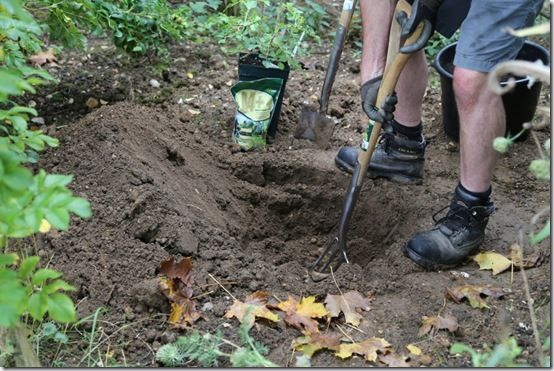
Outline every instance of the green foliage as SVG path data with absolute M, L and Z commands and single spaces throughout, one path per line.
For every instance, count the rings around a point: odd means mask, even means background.
M 266 66 L 284 68 L 284 63 L 288 63 L 294 68 L 300 65 L 294 58 L 306 50 L 306 42 L 311 39 L 318 42 L 319 38 L 313 26 L 318 19 L 313 14 L 321 16 L 323 11 L 316 3 L 309 3 L 310 8 L 303 8 L 292 2 L 281 2 L 269 0 L 231 0 L 222 12 L 209 12 L 210 6 L 198 6 L 198 2 L 191 6 L 193 13 L 199 13 L 203 23 L 194 28 L 203 36 L 202 41 L 211 41 L 218 45 L 227 53 L 258 53 Z M 312 14 L 312 18 L 305 17 L 308 12 Z
M 459 35 L 460 31 L 458 30 L 449 38 L 444 37 L 440 33 L 436 32 L 433 34 L 427 43 L 425 49 L 424 49 L 427 56 L 430 60 L 434 60 L 439 51 L 445 47 L 455 42 L 459 39 Z
M 72 300 L 62 291 L 74 291 L 73 287 L 61 279 L 61 273 L 45 268 L 36 270 L 39 260 L 35 255 L 24 259 L 19 263 L 19 269 L 15 269 L 19 259 L 15 253 L 0 255 L 0 327 L 13 327 L 18 324 L 21 316 L 29 315 L 36 320 L 42 320 L 47 313 L 51 319 L 65 324 L 75 320 L 75 310 Z
M 186 336 L 182 336 L 177 339 L 175 343 L 163 345 L 156 353 L 156 359 L 165 366 L 174 367 L 182 365 L 185 360 L 192 360 L 196 361 L 203 367 L 213 367 L 218 365 L 218 358 L 223 357 L 228 358 L 233 367 L 276 367 L 276 365 L 264 357 L 268 352 L 267 348 L 253 339 L 249 334 L 249 330 L 245 321 L 239 328 L 239 336 L 241 341 L 241 345 L 236 345 L 227 340 L 223 339 L 219 330 L 214 334 L 207 333 L 202 336 L 197 330 Z M 223 344 L 231 345 L 234 349 L 232 353 L 227 353 L 221 350 Z
M 143 54 L 150 51 L 166 53 L 165 46 L 168 42 L 181 39 L 190 34 L 188 17 L 191 9 L 186 5 L 174 8 L 165 0 L 122 0 L 117 2 L 101 0 L 74 0 L 70 1 L 44 0 L 27 1 L 27 6 L 43 20 L 49 35 L 53 39 L 61 42 L 64 46 L 74 48 L 83 48 L 86 44 L 86 33 L 98 36 L 106 33 L 110 34 L 115 45 L 125 51 L 132 54 Z
M 500 344 L 496 345 L 493 349 L 486 348 L 484 352 L 480 353 L 475 350 L 470 346 L 462 343 L 456 343 L 451 346 L 450 353 L 453 354 L 459 354 L 468 353 L 471 357 L 471 362 L 473 367 L 507 367 L 526 366 L 523 364 L 516 362 L 516 358 L 522 353 L 522 349 L 517 344 L 515 338 L 509 337 Z

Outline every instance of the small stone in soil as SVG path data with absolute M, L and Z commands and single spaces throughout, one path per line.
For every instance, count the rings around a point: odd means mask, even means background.
M 31 122 L 36 124 L 39 125 L 44 125 L 45 123 L 45 119 L 41 117 L 33 117 L 31 120 Z
M 154 88 L 158 88 L 160 87 L 160 83 L 155 79 L 151 79 L 149 82 L 150 86 L 152 86 Z

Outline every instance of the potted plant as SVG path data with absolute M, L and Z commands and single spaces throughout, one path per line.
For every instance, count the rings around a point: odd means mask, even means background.
M 268 91 L 271 95 L 275 95 L 275 102 L 267 130 L 267 135 L 275 136 L 286 83 L 291 68 L 296 68 L 301 65 L 296 59 L 305 49 L 305 41 L 311 39 L 318 39 L 315 30 L 309 26 L 301 8 L 291 2 L 284 2 L 272 0 L 230 0 L 222 12 L 214 13 L 208 20 L 212 33 L 211 37 L 227 52 L 238 53 L 238 76 L 239 82 L 252 82 L 252 84 L 242 84 L 244 89 L 256 89 L 255 81 L 259 81 L 261 90 L 274 85 L 275 79 L 281 79 L 280 88 L 276 95 L 274 90 Z M 268 78 L 272 80 L 261 81 Z

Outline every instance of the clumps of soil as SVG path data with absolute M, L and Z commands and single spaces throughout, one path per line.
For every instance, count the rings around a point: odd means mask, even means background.
M 188 49 L 179 62 L 179 74 L 171 73 L 167 93 L 161 101 L 159 91 L 135 92 L 135 102 L 110 102 L 78 119 L 80 111 L 66 117 L 67 125 L 52 130 L 61 141 L 60 149 L 45 152 L 39 165 L 50 172 L 75 174 L 72 190 L 92 203 L 93 217 L 88 220 L 73 219 L 70 231 L 45 234 L 40 241 L 41 254 L 78 289 L 74 294 L 80 316 L 89 315 L 101 306 L 108 309 L 103 318 L 118 326 L 129 326 L 117 333 L 129 364 L 146 366 L 155 364 L 152 350 L 176 337 L 177 332 L 169 329 L 166 321 L 170 306 L 157 287 L 158 264 L 169 257 L 192 256 L 199 305 L 208 320 L 199 320 L 194 326 L 205 331 L 222 330 L 225 337 L 236 338 L 235 326 L 221 327 L 223 314 L 233 300 L 209 278 L 208 272 L 218 278 L 238 298 L 261 288 L 284 300 L 289 295 L 324 295 L 338 291 L 331 279 L 315 283 L 308 278 L 307 269 L 333 238 L 350 176 L 334 168 L 334 156 L 341 145 L 357 145 L 366 120 L 359 106 L 358 78 L 353 58 L 338 72 L 329 112 L 339 120 L 328 148 L 318 148 L 312 143 L 292 137 L 302 105 L 317 95 L 325 71 L 318 69 L 300 74 L 292 73 L 287 85 L 277 136 L 265 150 L 242 153 L 230 141 L 234 110 L 227 82 L 236 78 L 236 59 L 201 63 L 212 58 L 209 54 L 200 57 Z M 458 155 L 442 132 L 437 94 L 431 89 L 425 99 L 424 123 L 428 141 L 425 179 L 421 185 L 406 186 L 380 180 L 366 181 L 349 229 L 350 265 L 344 265 L 334 274 L 341 289 L 371 293 L 374 299 L 361 328 L 367 336 L 383 337 L 398 349 L 422 339 L 416 338 L 422 315 L 435 315 L 443 307 L 445 288 L 455 283 L 483 284 L 492 283 L 513 289 L 513 293 L 484 312 L 449 303 L 448 310 L 458 317 L 462 331 L 459 340 L 478 347 L 498 342 L 497 333 L 514 332 L 520 344 L 532 344 L 532 334 L 517 330 L 517 324 L 528 320 L 519 276 L 511 283 L 509 275 L 491 276 L 470 262 L 459 268 L 470 275 L 466 279 L 448 272 L 426 272 L 402 255 L 401 246 L 413 233 L 432 226 L 431 215 L 449 203 L 457 178 Z M 495 178 L 494 200 L 499 208 L 490 221 L 484 249 L 503 252 L 517 239 L 518 230 L 549 198 L 549 188 L 524 172 L 534 151 L 534 143 L 523 142 L 501 160 Z M 290 360 L 290 341 L 299 334 L 276 323 L 254 327 L 253 336 L 271 349 L 270 360 L 285 366 Z M 421 346 L 434 355 L 434 365 L 465 366 L 464 360 L 448 355 L 448 345 L 427 340 Z M 537 299 L 544 298 L 550 274 L 547 258 L 544 265 L 528 272 Z M 323 354 L 312 359 L 312 365 L 345 367 L 344 362 Z M 152 71 L 138 68 L 131 75 L 136 77 L 146 85 Z M 348 366 L 366 366 L 362 359 L 352 359 Z M 186 75 L 187 70 L 195 73 L 193 80 Z M 117 331 L 115 327 L 106 326 L 106 331 Z M 454 341 L 446 335 L 442 343 Z

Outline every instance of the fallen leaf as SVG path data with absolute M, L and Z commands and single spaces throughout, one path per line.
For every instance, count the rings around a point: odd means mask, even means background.
M 431 364 L 433 360 L 432 360 L 431 356 L 425 354 L 418 357 L 417 358 L 414 363 L 416 363 L 416 364 L 412 366 L 426 365 L 430 365 Z
M 454 316 L 447 314 L 443 314 L 445 315 L 431 316 L 432 317 L 424 316 L 422 318 L 422 324 L 418 332 L 418 336 L 423 336 L 426 334 L 435 335 L 437 331 L 445 329 L 450 332 L 454 332 L 459 328 L 457 320 Z
M 189 258 L 184 258 L 177 264 L 173 258 L 168 259 L 170 260 L 162 261 L 160 267 L 160 273 L 165 276 L 169 278 L 177 278 L 186 283 L 189 283 L 189 281 L 192 281 L 191 273 L 192 269 L 192 260 Z
M 413 344 L 408 344 L 406 347 L 412 355 L 419 356 L 422 354 L 422 350 L 418 347 Z
M 41 52 L 40 52 L 29 57 L 29 60 L 32 65 L 36 67 L 41 66 L 49 62 L 53 62 L 58 60 L 57 59 L 54 54 L 54 49 L 50 48 L 45 51 Z
M 91 109 L 97 108 L 99 105 L 99 103 L 97 99 L 90 97 L 90 99 L 89 97 L 85 103 L 88 108 Z
M 192 325 L 193 323 L 201 317 L 201 315 L 197 309 L 195 301 L 191 300 L 184 300 L 180 303 L 175 302 L 171 303 L 171 309 L 170 314 L 168 319 L 169 323 L 170 323 L 178 328 L 186 328 L 188 324 Z
M 454 302 L 458 304 L 465 298 L 469 299 L 469 304 L 474 308 L 489 308 L 483 296 L 489 296 L 497 299 L 502 297 L 506 294 L 502 289 L 490 286 L 491 285 L 463 285 L 461 286 L 447 288 L 447 297 L 451 298 Z
M 301 352 L 309 358 L 316 352 L 323 349 L 327 349 L 335 351 L 338 351 L 342 335 L 338 333 L 332 332 L 327 332 L 325 333 L 312 333 L 308 335 L 300 337 L 294 340 L 293 345 L 294 349 Z
M 534 254 L 526 256 L 522 258 L 522 253 L 521 248 L 519 244 L 515 243 L 508 249 L 508 253 L 514 264 L 514 268 L 520 269 L 520 266 L 523 265 L 523 268 L 526 269 L 535 267 L 541 264 L 543 256 L 540 251 Z
M 235 317 L 242 323 L 246 323 L 247 328 L 250 329 L 254 324 L 256 318 L 264 318 L 274 322 L 278 322 L 279 318 L 276 314 L 270 311 L 266 306 L 268 297 L 268 293 L 263 291 L 256 291 L 246 297 L 245 302 L 235 300 L 226 313 L 224 317 L 229 318 Z
M 187 74 L 186 74 L 189 79 L 193 79 L 194 76 L 192 72 L 187 72 Z
M 196 307 L 196 302 L 193 298 L 193 291 L 192 262 L 190 258 L 183 258 L 180 262 L 176 263 L 173 257 L 168 260 L 161 262 L 160 268 L 160 272 L 164 277 L 160 277 L 159 285 L 161 290 L 171 303 L 171 310 L 168 321 L 174 326 L 178 328 L 185 328 L 189 325 L 191 325 L 203 315 Z
M 395 353 L 391 353 L 383 355 L 379 355 L 379 361 L 385 364 L 389 367 L 413 367 L 410 363 L 406 361 L 407 357 L 405 357 L 399 354 Z
M 363 317 L 356 311 L 358 309 L 369 310 L 369 300 L 356 291 L 350 291 L 342 295 L 334 295 L 328 294 L 325 300 L 325 307 L 330 314 L 331 317 L 338 317 L 341 311 L 344 313 L 346 322 L 355 326 L 358 326 Z
M 472 259 L 477 262 L 480 270 L 492 270 L 493 275 L 500 273 L 508 269 L 512 266 L 512 261 L 504 256 L 500 254 L 493 252 L 485 252 L 477 255 Z
M 315 302 L 315 296 L 311 296 L 306 298 L 302 298 L 300 304 L 292 297 L 290 295 L 287 301 L 282 301 L 277 304 L 277 308 L 285 312 L 285 322 L 292 326 L 297 328 L 300 330 L 306 330 L 310 333 L 314 333 L 319 331 L 317 321 L 313 320 L 313 318 L 319 318 L 326 317 L 328 313 L 323 304 Z
M 193 109 L 188 109 L 188 112 L 192 115 L 197 115 L 201 113 L 201 111 Z
M 226 85 L 230 87 L 231 86 L 233 85 L 233 80 L 230 80 L 226 82 Z
M 351 357 L 354 353 L 361 355 L 363 355 L 366 360 L 371 361 L 377 361 L 378 352 L 383 354 L 389 351 L 390 344 L 385 340 L 381 338 L 372 337 L 371 338 L 359 343 L 344 344 L 340 344 L 339 351 L 335 353 L 336 356 L 343 359 Z

